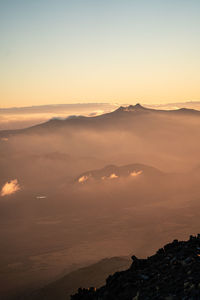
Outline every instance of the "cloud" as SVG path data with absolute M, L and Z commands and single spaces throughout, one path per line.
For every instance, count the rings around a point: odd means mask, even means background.
M 98 110 L 93 112 L 92 112 L 88 114 L 88 116 L 93 117 L 93 116 L 97 116 L 102 114 L 106 112 L 103 110 Z
M 79 181 L 77 182 L 82 183 L 88 180 L 89 177 L 85 175 L 84 175 L 77 180 Z
M 41 123 L 45 122 L 51 119 L 65 120 L 68 117 L 72 116 L 72 118 L 82 115 L 83 116 L 93 116 L 101 114 L 110 112 L 116 109 L 117 104 L 101 103 L 88 103 L 80 104 L 70 104 L 52 105 L 36 106 L 28 107 L 6 108 L 0 108 L 0 130 L 15 129 L 24 128 L 32 126 Z
M 44 195 L 45 196 L 42 195 L 40 196 L 36 196 L 36 199 L 44 199 L 48 197 Z
M 2 197 L 8 195 L 12 194 L 20 190 L 21 189 L 18 183 L 18 180 L 16 179 L 9 181 L 5 183 L 1 190 L 1 193 L 0 194 Z
M 135 177 L 142 174 L 144 172 L 141 170 L 139 171 L 134 171 L 130 173 L 130 176 Z
M 185 102 L 170 103 L 158 104 L 145 104 L 145 107 L 156 109 L 172 110 L 176 110 L 184 107 L 184 108 L 200 110 L 200 101 L 189 101 Z
M 114 179 L 119 177 L 114 173 L 110 175 L 109 178 L 110 179 Z

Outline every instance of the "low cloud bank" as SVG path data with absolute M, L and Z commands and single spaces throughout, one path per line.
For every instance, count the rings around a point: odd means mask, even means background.
M 9 108 L 0 108 L 0 130 L 20 129 L 32 126 L 41 123 L 45 122 L 51 119 L 58 119 L 62 120 L 68 118 L 81 115 L 88 116 L 94 116 L 105 113 L 115 110 L 118 106 L 117 104 L 103 103 L 86 103 L 80 104 L 75 104 L 50 105 L 40 106 L 25 107 Z

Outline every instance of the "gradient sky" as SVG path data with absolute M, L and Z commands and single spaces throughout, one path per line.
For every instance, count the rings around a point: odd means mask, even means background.
M 142 103 L 158 103 L 196 100 L 200 100 L 200 0 L 51 0 L 0 0 L 0 107 L 23 106 L 57 103 L 95 102 Z

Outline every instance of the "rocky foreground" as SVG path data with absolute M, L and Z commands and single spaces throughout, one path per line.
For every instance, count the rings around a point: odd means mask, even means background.
M 195 300 L 200 299 L 200 233 L 195 237 L 191 235 L 189 241 L 181 241 L 175 240 L 171 243 L 158 250 L 156 254 L 146 259 L 139 259 L 134 256 L 132 258 L 133 262 L 130 268 L 125 271 L 117 272 L 113 275 L 108 277 L 106 281 L 106 285 L 98 289 L 92 287 L 89 289 L 85 289 L 79 288 L 78 293 L 70 297 L 74 300 L 136 300 L 140 299 L 144 300 L 151 299 L 164 299 L 168 300 L 175 299 L 182 299 L 180 300 L 193 299 Z

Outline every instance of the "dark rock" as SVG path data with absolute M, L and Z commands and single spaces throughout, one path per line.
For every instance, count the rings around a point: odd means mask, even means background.
M 84 289 L 79 289 L 77 294 L 71 296 L 71 300 L 133 300 L 166 299 L 170 300 L 179 299 L 192 299 L 196 300 L 200 299 L 200 258 L 199 254 L 200 250 L 200 233 L 196 237 L 191 235 L 189 241 L 181 241 L 175 240 L 158 250 L 156 254 L 146 259 L 139 259 L 135 256 L 132 256 L 133 263 L 129 269 L 125 271 L 115 273 L 106 280 L 106 285 L 96 290 L 93 288 L 88 290 Z

